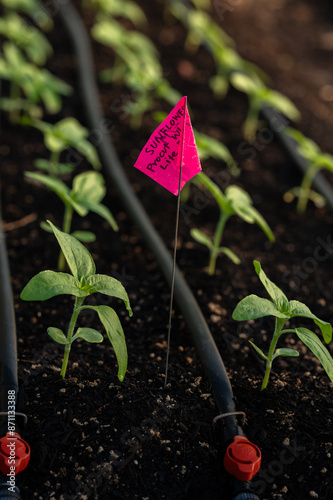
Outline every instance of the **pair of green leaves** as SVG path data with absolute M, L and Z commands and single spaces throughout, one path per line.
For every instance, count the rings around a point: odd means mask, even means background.
M 119 281 L 106 275 L 96 274 L 95 264 L 91 255 L 88 251 L 76 238 L 57 229 L 52 223 L 47 221 L 57 239 L 72 274 L 55 272 L 48 270 L 40 272 L 30 280 L 21 293 L 21 299 L 27 301 L 43 301 L 59 295 L 71 295 L 76 297 L 76 302 L 67 337 L 60 329 L 52 327 L 48 328 L 48 334 L 57 342 L 66 346 L 71 345 L 75 339 L 81 338 L 89 342 L 100 342 L 104 339 L 100 332 L 90 328 L 78 328 L 74 335 L 74 328 L 76 319 L 79 313 L 85 309 L 90 309 L 96 312 L 106 331 L 108 337 L 114 349 L 118 363 L 118 379 L 123 380 L 127 367 L 127 351 L 124 333 L 117 314 L 111 307 L 104 305 L 96 306 L 82 305 L 85 298 L 94 293 L 99 293 L 118 298 L 123 301 L 130 316 L 132 312 L 129 299 L 126 290 Z
M 148 22 L 146 17 L 141 7 L 134 2 L 127 0 L 126 3 L 121 0 L 92 0 L 92 3 L 98 7 L 99 12 L 103 12 L 108 15 L 114 18 L 118 18 L 127 19 L 133 23 L 137 27 L 147 26 Z
M 260 357 L 270 364 L 278 355 L 285 356 L 295 357 L 300 354 L 295 349 L 283 348 L 275 350 L 275 346 L 278 339 L 281 334 L 290 332 L 294 332 L 298 337 L 313 353 L 318 359 L 322 365 L 330 379 L 333 383 L 333 360 L 329 352 L 324 346 L 317 335 L 312 331 L 307 328 L 299 327 L 292 329 L 283 330 L 284 323 L 293 318 L 300 317 L 311 319 L 320 329 L 325 342 L 328 343 L 332 340 L 332 326 L 327 322 L 322 320 L 315 316 L 305 304 L 295 300 L 288 300 L 285 294 L 271 281 L 267 277 L 258 261 L 254 261 L 255 270 L 259 278 L 270 296 L 271 300 L 265 299 L 252 294 L 246 297 L 239 302 L 234 311 L 232 317 L 238 321 L 242 321 L 256 319 L 268 316 L 275 316 L 278 327 L 275 330 L 270 350 L 268 356 L 263 353 L 261 349 L 252 342 L 250 342 Z
M 220 217 L 213 240 L 197 228 L 191 230 L 191 235 L 195 240 L 204 245 L 210 250 L 211 260 L 210 264 L 216 260 L 217 255 L 224 254 L 236 264 L 240 263 L 239 257 L 232 251 L 229 248 L 220 246 L 224 228 L 226 221 L 233 215 L 237 215 L 246 222 L 251 224 L 256 223 L 263 231 L 271 242 L 275 240 L 274 236 L 266 221 L 257 210 L 253 207 L 251 199 L 247 192 L 235 185 L 228 186 L 224 194 L 215 182 L 210 179 L 206 174 L 200 172 L 193 178 L 193 182 L 200 187 L 205 186 L 216 201 L 220 210 Z M 214 274 L 215 266 L 210 265 L 210 274 Z
M 59 111 L 62 103 L 61 96 L 68 95 L 72 92 L 72 88 L 60 79 L 56 77 L 44 68 L 40 68 L 29 62 L 25 58 L 23 54 L 12 42 L 6 41 L 3 45 L 3 53 L 0 59 L 0 76 L 5 79 L 11 81 L 11 86 L 15 85 L 18 89 L 22 91 L 28 102 L 35 105 L 43 103 L 46 109 L 50 113 L 55 113 Z M 14 99 L 18 101 L 21 109 L 26 109 L 25 100 L 20 98 L 18 94 Z
M 35 127 L 43 133 L 45 145 L 53 156 L 59 157 L 60 153 L 70 148 L 74 149 L 84 156 L 91 165 L 96 169 L 100 169 L 101 165 L 99 159 L 96 149 L 88 139 L 89 135 L 88 129 L 82 126 L 76 118 L 72 117 L 67 117 L 54 124 L 35 119 L 26 118 L 23 123 Z M 59 174 L 72 170 L 67 164 L 60 164 L 58 168 L 60 168 Z M 47 165 L 47 161 L 45 160 L 42 162 L 38 162 L 36 166 L 44 170 L 50 170 Z
M 90 171 L 79 174 L 74 177 L 71 190 L 62 180 L 43 174 L 30 172 L 26 172 L 27 177 L 39 181 L 58 195 L 65 205 L 70 207 L 82 217 L 86 216 L 88 212 L 94 212 L 106 220 L 110 225 L 114 231 L 118 231 L 118 226 L 110 210 L 105 206 L 101 202 L 106 193 L 105 183 L 102 174 L 94 171 Z M 95 237 L 94 233 L 83 231 L 78 231 L 71 234 L 82 241 L 94 241 Z M 48 230 L 48 226 L 44 224 L 43 229 Z

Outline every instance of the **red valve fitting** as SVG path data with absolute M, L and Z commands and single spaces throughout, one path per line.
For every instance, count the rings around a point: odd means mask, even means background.
M 12 432 L 7 432 L 7 434 L 0 439 L 0 470 L 4 475 L 13 474 L 17 475 L 17 474 L 25 469 L 29 462 L 30 458 L 30 447 L 21 437 L 18 433 Z
M 245 436 L 235 436 L 233 441 L 227 448 L 224 458 L 224 466 L 227 472 L 241 481 L 250 481 L 255 474 L 259 471 L 261 463 L 261 452 L 259 448 L 248 440 Z

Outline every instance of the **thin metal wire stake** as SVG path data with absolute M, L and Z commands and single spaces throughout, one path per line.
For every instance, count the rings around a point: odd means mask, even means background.
M 169 311 L 168 333 L 167 338 L 167 344 L 166 365 L 165 369 L 164 390 L 167 385 L 168 370 L 169 358 L 170 345 L 171 333 L 172 315 L 174 292 L 175 275 L 178 233 L 179 224 L 180 206 L 181 182 L 182 170 L 183 154 L 184 148 L 185 126 L 185 121 L 187 106 L 187 96 L 185 96 L 184 104 L 183 127 L 183 131 L 181 141 L 180 172 L 179 170 L 179 184 L 177 200 L 176 220 L 175 227 L 174 245 L 173 260 L 172 277 L 171 282 L 171 289 Z

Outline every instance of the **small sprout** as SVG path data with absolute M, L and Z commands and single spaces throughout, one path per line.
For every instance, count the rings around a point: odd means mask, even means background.
M 270 107 L 282 113 L 290 119 L 295 121 L 300 119 L 300 114 L 295 106 L 287 97 L 276 91 L 272 90 L 267 87 L 259 76 L 251 75 L 251 76 L 241 72 L 236 72 L 230 75 L 231 84 L 238 90 L 247 94 L 249 101 L 249 111 L 244 126 L 244 135 L 246 139 L 250 141 L 254 139 L 255 133 L 259 126 L 259 117 L 261 110 L 265 107 Z
M 324 206 L 326 202 L 325 198 L 311 189 L 312 182 L 317 172 L 323 169 L 333 173 L 333 156 L 322 152 L 316 143 L 303 135 L 300 131 L 292 128 L 288 128 L 283 132 L 295 142 L 297 151 L 308 163 L 308 167 L 300 186 L 292 189 L 285 194 L 284 199 L 292 201 L 295 196 L 298 197 L 297 208 L 297 213 L 303 213 L 306 211 L 308 200 L 312 200 L 318 207 Z
M 143 26 L 147 26 L 148 22 L 146 17 L 142 9 L 134 2 L 130 0 L 123 2 L 123 0 L 91 0 L 93 4 L 95 4 L 100 12 L 104 12 L 104 13 L 117 18 L 127 19 L 133 23 L 137 27 Z
M 68 158 L 71 158 L 74 149 L 86 158 L 89 163 L 97 170 L 101 167 L 99 158 L 96 149 L 88 139 L 89 135 L 89 130 L 83 127 L 75 117 L 67 117 L 54 124 L 35 119 L 27 118 L 22 122 L 26 125 L 30 125 L 36 128 L 42 132 L 44 136 L 44 142 L 50 153 L 50 160 L 44 160 L 40 159 L 35 162 L 35 166 L 40 169 L 46 171 L 51 175 L 57 177 L 64 173 L 70 173 L 74 168 L 69 164 L 58 163 L 61 153 L 69 150 Z
M 44 31 L 49 31 L 53 28 L 54 24 L 52 18 L 49 13 L 49 9 L 43 6 L 42 3 L 37 0 L 0 0 L 6 10 L 10 11 L 14 11 L 23 13 L 30 17 L 37 26 Z
M 116 57 L 112 68 L 106 68 L 100 74 L 100 79 L 104 82 L 111 82 L 125 86 L 132 91 L 131 97 L 123 100 L 120 110 L 123 116 L 130 116 L 130 123 L 133 128 L 138 128 L 141 124 L 143 114 L 153 108 L 156 99 L 162 99 L 174 106 L 182 96 L 172 87 L 163 75 L 163 69 L 159 59 L 158 52 L 155 46 L 147 36 L 135 30 L 129 30 L 115 19 L 104 14 L 99 16 L 91 31 L 93 38 L 100 43 L 111 48 L 115 53 Z
M 72 88 L 66 83 L 53 75 L 46 68 L 40 68 L 26 60 L 24 55 L 14 43 L 7 41 L 3 43 L 3 49 L 0 59 L 0 77 L 10 81 L 10 94 L 9 99 L 1 99 L 1 108 L 11 111 L 10 120 L 17 123 L 20 119 L 20 113 L 22 112 L 26 115 L 31 116 L 30 112 L 33 111 L 32 117 L 41 116 L 42 112 L 40 106 L 41 102 L 49 113 L 57 113 L 61 108 L 62 101 L 61 96 L 68 95 L 72 92 Z
M 60 231 L 52 223 L 48 221 L 65 257 L 69 267 L 71 274 L 56 272 L 48 270 L 40 272 L 30 280 L 21 293 L 21 299 L 28 301 L 44 301 L 58 295 L 66 294 L 75 296 L 74 307 L 67 334 L 58 328 L 49 327 L 47 333 L 55 342 L 64 345 L 64 355 L 60 377 L 65 378 L 70 350 L 73 342 L 79 338 L 92 343 L 99 343 L 103 341 L 103 335 L 94 329 L 85 327 L 80 327 L 74 332 L 78 317 L 81 312 L 88 309 L 96 312 L 114 349 L 118 364 L 118 377 L 121 382 L 124 378 L 127 368 L 127 351 L 124 333 L 117 314 L 111 307 L 104 305 L 95 306 L 83 305 L 84 300 L 93 293 L 99 293 L 122 299 L 130 316 L 132 312 L 127 292 L 121 283 L 114 278 L 104 275 L 96 274 L 95 264 L 90 253 L 76 238 Z
M 322 320 L 315 316 L 306 305 L 298 301 L 294 300 L 289 301 L 283 292 L 272 282 L 267 277 L 258 261 L 254 261 L 255 270 L 271 299 L 262 298 L 252 294 L 242 299 L 237 305 L 232 316 L 234 320 L 241 321 L 251 320 L 268 316 L 275 316 L 275 328 L 268 353 L 266 356 L 261 349 L 252 342 L 250 343 L 257 353 L 266 363 L 266 371 L 262 383 L 261 390 L 266 388 L 269 378 L 272 366 L 273 360 L 279 356 L 298 357 L 299 353 L 296 349 L 284 348 L 276 349 L 277 342 L 282 334 L 287 333 L 295 333 L 298 337 L 312 352 L 319 360 L 331 381 L 333 382 L 333 360 L 329 352 L 324 346 L 316 334 L 307 328 L 301 327 L 283 329 L 285 323 L 292 318 L 299 317 L 311 319 L 321 330 L 324 340 L 328 344 L 332 339 L 332 327 L 329 323 Z
M 172 2 L 170 6 L 171 13 L 184 24 L 188 34 L 185 43 L 185 48 L 192 53 L 196 52 L 200 46 L 206 47 L 213 56 L 216 68 L 216 74 L 210 78 L 209 84 L 214 93 L 215 97 L 221 99 L 225 97 L 228 91 L 230 82 L 231 75 L 235 73 L 241 73 L 246 75 L 250 78 L 260 76 L 265 79 L 266 75 L 254 64 L 242 58 L 237 52 L 234 47 L 234 42 L 227 34 L 212 18 L 208 13 L 202 10 L 201 1 L 195 0 L 196 10 L 189 3 L 181 2 Z
M 63 202 L 65 206 L 65 210 L 63 224 L 63 231 L 68 234 L 70 233 L 73 214 L 74 211 L 84 218 L 90 212 L 94 212 L 106 220 L 110 225 L 114 231 L 118 231 L 118 226 L 111 212 L 101 201 L 106 193 L 103 175 L 94 171 L 89 171 L 79 174 L 74 177 L 71 190 L 62 180 L 53 177 L 38 173 L 26 172 L 26 176 L 40 182 L 53 191 Z M 96 240 L 94 233 L 86 231 L 76 231 L 71 235 L 85 242 Z M 59 255 L 58 271 L 63 271 L 65 264 L 63 251 Z M 49 226 L 44 224 L 42 229 L 50 230 Z
M 21 16 L 14 12 L 12 12 L 1 18 L 0 19 L 0 34 L 4 36 L 25 52 L 31 62 L 39 66 L 44 65 L 48 57 L 52 54 L 53 50 L 49 42 L 43 33 L 39 30 L 26 22 Z
M 226 247 L 220 246 L 225 226 L 228 220 L 232 215 L 236 215 L 245 221 L 251 224 L 256 223 L 264 232 L 271 242 L 275 241 L 273 233 L 264 219 L 257 210 L 253 207 L 251 198 L 244 190 L 237 186 L 232 185 L 225 189 L 225 195 L 214 181 L 201 171 L 193 178 L 193 182 L 200 187 L 205 186 L 218 204 L 220 211 L 220 215 L 213 239 L 208 236 L 198 229 L 191 229 L 191 236 L 200 243 L 208 247 L 210 254 L 209 268 L 208 272 L 211 276 L 215 272 L 217 256 L 224 254 L 236 264 L 240 264 L 240 259 L 233 251 Z

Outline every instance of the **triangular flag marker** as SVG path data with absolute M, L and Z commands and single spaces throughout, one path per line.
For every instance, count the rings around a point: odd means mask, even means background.
M 201 167 L 194 136 L 190 118 L 187 107 L 187 98 L 185 95 L 177 104 L 161 124 L 156 129 L 142 150 L 134 166 L 175 195 L 179 194 L 179 180 L 180 166 L 182 166 L 182 171 L 180 187 L 182 189 L 186 182 L 199 172 L 201 171 Z
M 141 152 L 134 166 L 164 187 L 172 193 L 177 196 L 177 213 L 176 217 L 173 260 L 169 314 L 167 348 L 166 364 L 164 384 L 165 389 L 167 385 L 168 364 L 170 347 L 171 325 L 174 289 L 176 262 L 176 255 L 180 206 L 180 192 L 185 183 L 201 171 L 201 166 L 196 145 L 190 118 L 187 107 L 187 97 L 184 96 L 155 131 L 150 138 Z

